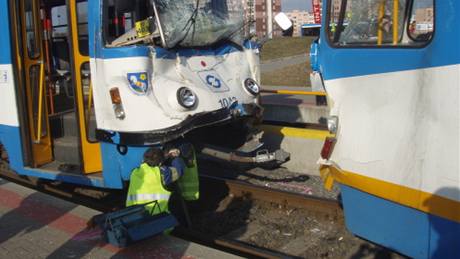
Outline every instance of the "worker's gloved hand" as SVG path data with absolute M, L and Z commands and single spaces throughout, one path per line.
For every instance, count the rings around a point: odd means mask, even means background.
M 181 156 L 184 160 L 188 168 L 189 167 L 193 167 L 194 165 L 194 158 L 195 158 L 194 154 L 194 150 L 193 146 L 189 143 L 184 143 L 179 146 L 180 152 L 181 152 Z
M 172 158 L 179 157 L 181 153 L 179 149 L 173 148 L 174 149 L 169 149 L 166 154 L 166 157 Z

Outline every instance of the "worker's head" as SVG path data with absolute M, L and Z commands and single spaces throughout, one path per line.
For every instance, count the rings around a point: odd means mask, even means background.
M 154 147 L 150 147 L 144 154 L 144 163 L 146 163 L 150 166 L 154 167 L 155 166 L 160 166 L 164 161 L 164 154 L 162 150 L 158 148 Z

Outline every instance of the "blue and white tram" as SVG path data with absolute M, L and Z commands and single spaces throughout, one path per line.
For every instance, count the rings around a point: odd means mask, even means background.
M 187 0 L 100 0 L 78 1 L 52 0 L 0 0 L 0 26 L 2 37 L 0 44 L 0 146 L 7 151 L 11 168 L 19 174 L 60 181 L 106 188 L 123 188 L 123 180 L 129 180 L 130 171 L 141 162 L 143 152 L 151 145 L 162 145 L 180 137 L 193 129 L 243 118 L 252 118 L 261 114 L 258 104 L 259 78 L 257 50 L 245 34 L 245 19 L 240 2 L 208 0 L 203 1 Z
M 354 234 L 414 258 L 460 258 L 460 61 L 460 0 L 328 0 L 323 2 L 324 17 L 320 40 L 312 46 L 313 78 L 321 79 L 328 95 L 331 116 L 328 122 L 329 129 L 336 137 L 325 140 L 321 156 L 321 172 L 328 188 L 334 180 L 340 184 L 347 226 Z

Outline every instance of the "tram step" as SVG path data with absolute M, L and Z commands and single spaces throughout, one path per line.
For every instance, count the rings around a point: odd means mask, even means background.
M 75 113 L 71 112 L 72 113 L 69 113 L 62 115 L 63 126 L 64 132 L 64 136 L 69 137 L 71 136 L 74 137 L 78 136 L 78 130 L 77 121 L 75 117 Z
M 64 115 L 63 116 L 63 124 L 64 132 L 65 136 L 72 136 L 76 137 L 79 133 L 79 129 L 76 118 L 74 113 L 69 113 Z M 94 116 L 91 116 L 90 121 L 89 133 L 89 137 L 94 140 L 96 120 Z
M 77 165 L 80 164 L 80 159 L 78 149 L 78 138 L 75 136 L 65 136 L 67 137 L 59 138 L 54 140 L 54 152 L 55 160 L 56 160 L 62 163 L 71 164 Z

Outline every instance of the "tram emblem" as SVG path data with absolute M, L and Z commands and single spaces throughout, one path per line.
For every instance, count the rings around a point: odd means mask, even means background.
M 222 84 L 220 80 L 220 79 L 217 78 L 212 75 L 208 75 L 206 78 L 206 81 L 208 85 L 213 87 L 216 88 L 220 88 Z
M 205 85 L 207 85 L 210 90 L 214 92 L 225 92 L 230 91 L 228 87 L 218 74 L 213 70 L 203 71 L 198 72 L 198 75 Z
M 135 93 L 141 95 L 145 95 L 148 91 L 149 86 L 148 75 L 146 72 L 139 72 L 135 73 L 127 73 L 127 77 L 129 84 L 131 90 Z

